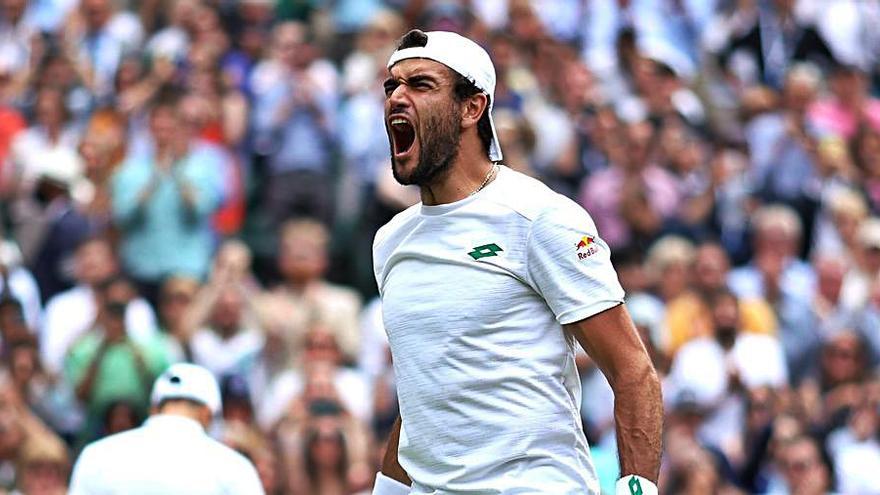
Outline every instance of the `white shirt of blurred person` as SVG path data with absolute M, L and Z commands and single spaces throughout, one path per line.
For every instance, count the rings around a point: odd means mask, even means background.
M 194 362 L 210 370 L 218 377 L 248 371 L 241 368 L 253 360 L 255 355 L 262 351 L 265 338 L 259 329 L 247 325 L 245 317 L 245 296 L 239 287 L 231 286 L 224 286 L 218 288 L 211 306 L 211 313 L 206 326 L 199 329 L 191 338 L 190 344 Z
M 853 268 L 849 270 L 845 276 L 841 290 L 841 303 L 846 309 L 855 310 L 863 308 L 868 304 L 872 287 L 880 270 L 880 217 L 869 217 L 859 225 L 856 236 L 857 240 L 857 248 L 854 253 L 855 261 Z
M 62 159 L 77 164 L 81 170 L 76 150 L 80 137 L 79 129 L 69 121 L 71 117 L 65 101 L 66 94 L 61 90 L 50 86 L 37 91 L 35 105 L 35 116 L 32 126 L 16 135 L 10 146 L 10 157 L 15 167 L 8 167 L 13 172 L 20 191 L 27 193 L 33 186 L 42 170 L 48 167 L 55 161 Z
M 318 324 L 334 335 L 346 363 L 356 363 L 360 347 L 359 317 L 361 309 L 361 299 L 354 290 L 327 282 L 323 278 L 328 266 L 328 246 L 331 238 L 325 226 L 314 220 L 291 220 L 284 224 L 281 229 L 278 262 L 278 267 L 283 279 L 282 284 L 261 298 L 259 305 L 260 316 L 272 327 L 276 327 L 286 341 L 287 351 L 290 359 L 295 359 L 302 348 L 303 338 L 312 325 Z
M 615 392 L 616 420 L 622 474 L 618 489 L 655 494 L 659 465 L 662 410 L 658 378 L 626 309 L 607 244 L 601 240 L 589 215 L 579 206 L 536 181 L 497 163 L 502 157 L 492 125 L 491 109 L 496 73 L 488 54 L 473 42 L 454 33 L 411 31 L 404 36 L 389 62 L 386 83 L 386 125 L 392 150 L 392 168 L 398 183 L 420 185 L 422 202 L 398 215 L 375 235 L 374 268 L 383 306 L 383 318 L 393 354 L 400 409 L 374 493 L 471 493 L 484 492 L 599 493 L 597 477 L 580 423 L 580 388 L 574 356 L 577 339 L 606 374 Z
M 76 250 L 74 260 L 74 269 L 77 286 L 50 299 L 46 305 L 40 337 L 42 362 L 48 372 L 59 373 L 63 366 L 65 357 L 71 345 L 94 325 L 98 310 L 96 287 L 119 271 L 118 263 L 110 243 L 106 238 L 92 237 L 84 241 Z M 150 337 L 156 333 L 156 320 L 153 311 L 147 302 L 141 298 L 135 298 L 128 304 L 125 315 L 126 327 L 134 340 L 142 340 Z
M 370 382 L 360 372 L 341 366 L 342 356 L 333 334 L 318 327 L 306 334 L 303 354 L 299 364 L 278 375 L 270 385 L 258 410 L 257 417 L 258 422 L 263 429 L 269 430 L 285 417 L 301 418 L 301 414 L 313 407 L 319 407 L 317 401 L 329 401 L 336 404 L 340 411 L 344 411 L 366 424 L 370 422 L 372 415 L 372 399 Z
M 220 388 L 211 372 L 197 365 L 178 363 L 168 368 L 155 382 L 151 397 L 153 415 L 139 428 L 110 436 L 89 445 L 83 451 L 74 467 L 70 490 L 71 495 L 123 494 L 127 495 L 166 494 L 211 495 L 232 494 L 249 495 L 264 494 L 255 468 L 245 457 L 211 438 L 205 432 L 221 409 Z
M 714 331 L 712 335 L 696 338 L 683 345 L 675 356 L 664 385 L 665 396 L 671 401 L 682 394 L 692 394 L 697 404 L 710 413 L 701 430 L 702 440 L 725 451 L 731 446 L 732 439 L 740 437 L 742 425 L 743 403 L 736 393 L 740 389 L 750 390 L 758 387 L 767 386 L 778 389 L 788 385 L 788 374 L 784 352 L 778 340 L 772 336 L 741 331 L 739 305 L 736 296 L 723 289 L 710 297 L 708 306 L 712 309 Z
M 92 91 L 98 98 L 105 98 L 111 95 L 115 76 L 122 58 L 128 53 L 140 48 L 144 35 L 140 20 L 136 14 L 126 9 L 120 8 L 110 0 L 82 0 L 78 8 L 68 19 L 63 29 L 62 36 L 64 47 L 70 57 L 86 75 L 86 80 Z
M 252 121 L 256 152 L 267 157 L 271 178 L 264 193 L 266 213 L 276 225 L 292 216 L 307 215 L 328 222 L 332 219 L 334 192 L 329 179 L 333 157 L 331 152 L 336 146 L 336 126 L 339 91 L 337 70 L 330 61 L 318 57 L 317 47 L 309 41 L 308 27 L 298 22 L 283 22 L 274 27 L 272 35 L 272 56 L 254 67 L 251 80 L 254 95 Z
M 815 276 L 809 264 L 798 258 L 802 236 L 802 227 L 801 220 L 793 209 L 787 206 L 777 204 L 760 207 L 752 216 L 754 234 L 754 254 L 748 265 L 730 271 L 728 282 L 731 289 L 738 297 L 743 299 L 762 298 L 771 303 L 777 302 L 784 294 L 808 302 L 812 300 L 815 286 Z
M 34 331 L 39 324 L 42 310 L 39 288 L 32 274 L 22 264 L 21 254 L 17 247 L 12 241 L 5 240 L 0 242 L 0 294 L 4 297 L 9 296 L 16 299 L 21 305 L 24 318 L 28 328 Z
M 857 398 L 849 411 L 847 423 L 834 431 L 828 436 L 826 444 L 836 472 L 840 491 L 844 493 L 869 493 L 876 485 L 875 475 L 880 469 L 880 442 L 877 438 L 879 418 L 878 413 L 878 382 L 874 381 L 858 387 L 855 391 Z

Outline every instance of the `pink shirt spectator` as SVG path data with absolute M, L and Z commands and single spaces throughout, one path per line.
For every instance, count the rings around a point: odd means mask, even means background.
M 823 133 L 830 133 L 848 139 L 853 138 L 858 130 L 859 122 L 859 115 L 847 108 L 835 99 L 825 99 L 815 103 L 808 109 L 808 119 L 813 126 Z M 880 131 L 880 99 L 871 98 L 863 105 L 864 118 L 874 130 Z
M 612 166 L 604 170 L 598 172 L 585 181 L 580 193 L 579 202 L 589 213 L 594 220 L 601 235 L 612 248 L 627 244 L 631 238 L 630 227 L 620 213 L 621 192 L 624 184 L 624 172 L 618 167 Z M 680 200 L 675 180 L 670 173 L 656 165 L 648 165 L 640 172 L 647 191 L 648 200 L 652 208 L 665 218 L 672 216 L 677 210 Z

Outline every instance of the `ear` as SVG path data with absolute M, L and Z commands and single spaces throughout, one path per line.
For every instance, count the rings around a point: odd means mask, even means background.
M 484 112 L 488 111 L 488 97 L 482 93 L 478 93 L 470 97 L 469 97 L 462 102 L 462 115 L 461 126 L 465 129 L 476 126 Z

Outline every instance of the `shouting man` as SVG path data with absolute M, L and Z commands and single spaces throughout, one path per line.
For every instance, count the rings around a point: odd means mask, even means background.
M 397 377 L 400 417 L 393 430 L 373 494 L 599 494 L 599 488 L 580 420 L 580 386 L 574 360 L 577 340 L 607 376 L 615 394 L 615 418 L 622 477 L 618 482 L 618 494 L 656 494 L 661 446 L 662 406 L 659 381 L 623 303 L 624 294 L 611 263 L 608 245 L 601 240 L 588 213 L 541 183 L 500 165 L 501 153 L 491 115 L 496 73 L 488 54 L 474 42 L 454 33 L 413 31 L 403 37 L 387 66 L 385 117 L 391 146 L 393 174 L 400 183 L 420 186 L 422 202 L 401 213 L 379 231 L 374 242 L 374 266 Z

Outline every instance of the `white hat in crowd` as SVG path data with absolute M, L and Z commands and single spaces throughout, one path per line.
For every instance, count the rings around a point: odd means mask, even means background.
M 491 111 L 494 105 L 494 91 L 496 83 L 496 75 L 494 66 L 487 52 L 475 42 L 454 32 L 442 31 L 424 32 L 428 39 L 426 45 L 407 48 L 396 50 L 391 56 L 387 65 L 389 69 L 398 62 L 402 60 L 416 58 L 429 59 L 445 65 L 464 77 L 489 96 L 490 102 L 487 110 L 492 131 L 492 138 L 489 150 L 489 157 L 491 161 L 499 161 L 503 158 Z
M 188 363 L 177 363 L 172 365 L 156 379 L 153 389 L 151 399 L 152 405 L 157 406 L 168 399 L 184 399 L 203 404 L 209 408 L 213 414 L 217 414 L 221 409 L 221 394 L 219 386 L 213 374 L 204 367 Z

